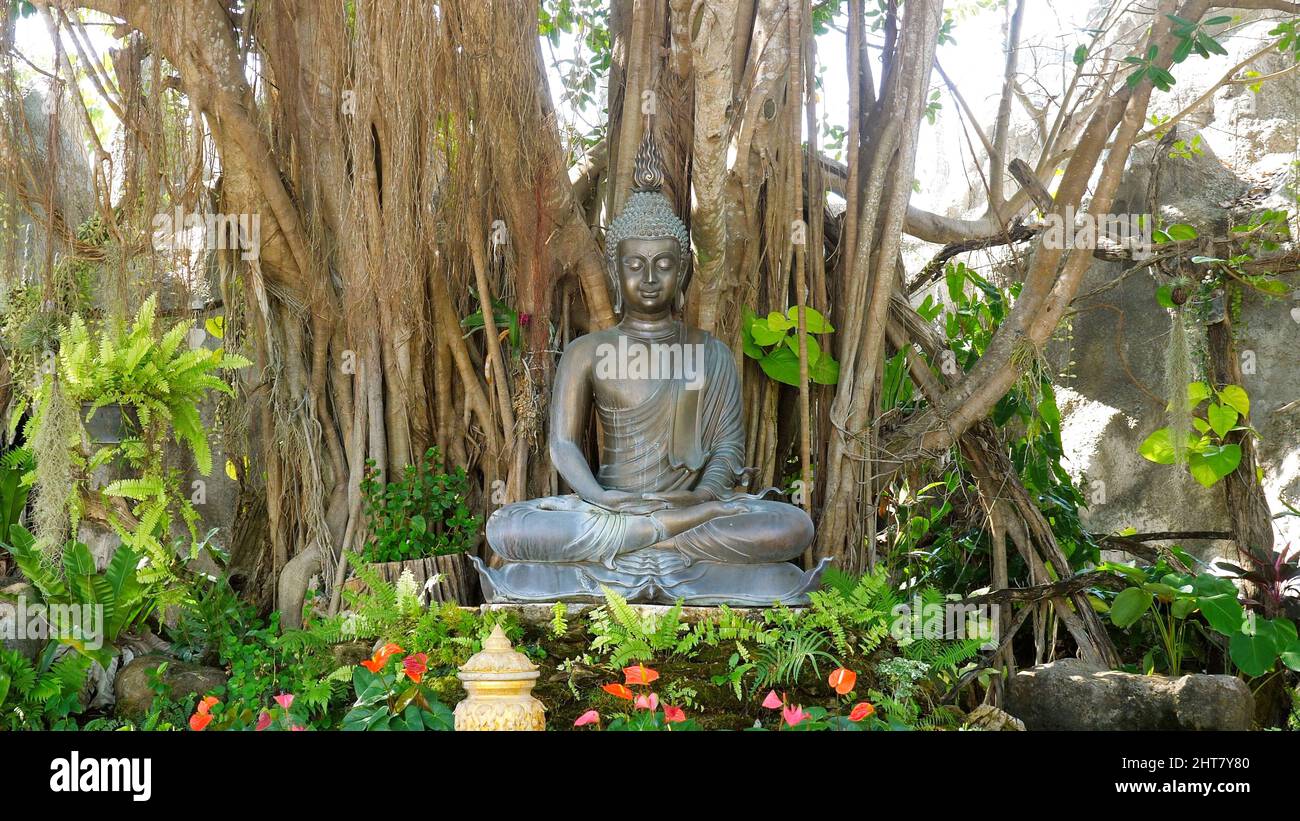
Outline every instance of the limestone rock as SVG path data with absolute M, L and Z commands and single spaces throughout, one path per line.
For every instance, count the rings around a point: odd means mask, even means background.
M 20 614 L 17 607 L 9 601 L 0 601 L 0 647 L 17 652 L 30 660 L 34 660 L 46 644 L 45 638 L 27 637 L 25 624 L 19 624 Z M 23 582 L 1 587 L 0 592 L 15 597 L 26 594 L 30 597 L 30 593 L 26 593 L 31 587 Z
M 170 687 L 171 697 L 179 699 L 190 693 L 204 696 L 227 682 L 226 672 L 219 669 L 192 664 L 156 655 L 149 655 L 134 659 L 118 673 L 114 686 L 117 714 L 122 717 L 137 718 L 146 715 L 152 704 L 154 694 L 150 686 L 150 674 L 162 662 L 169 663 L 162 680 Z
M 1252 696 L 1246 684 L 1236 677 L 1221 675 L 1188 675 L 1177 678 L 1141 675 L 1097 669 L 1077 659 L 1068 659 L 1042 665 L 1017 673 L 1008 685 L 1007 710 L 1023 721 L 1028 730 L 1250 730 L 1253 711 Z
M 1026 731 L 1025 723 L 996 706 L 986 704 L 978 707 L 967 715 L 964 727 L 971 730 L 996 731 Z

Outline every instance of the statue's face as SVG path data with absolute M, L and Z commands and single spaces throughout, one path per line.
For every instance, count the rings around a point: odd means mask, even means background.
M 672 309 L 680 286 L 683 262 L 680 246 L 676 239 L 668 237 L 650 239 L 630 238 L 619 241 L 615 262 L 625 310 L 652 314 Z

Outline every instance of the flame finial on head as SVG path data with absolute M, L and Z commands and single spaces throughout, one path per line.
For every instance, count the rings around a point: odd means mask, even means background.
M 633 192 L 660 192 L 664 182 L 664 160 L 653 138 L 652 132 L 648 127 L 634 159 L 633 172 Z

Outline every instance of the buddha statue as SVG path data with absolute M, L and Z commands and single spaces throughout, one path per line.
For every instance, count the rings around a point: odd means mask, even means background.
M 766 497 L 778 491 L 745 492 L 752 470 L 743 465 L 745 439 L 739 377 L 733 351 L 709 333 L 686 327 L 675 315 L 682 307 L 690 256 L 688 232 L 662 192 L 662 159 L 648 134 L 635 159 L 633 193 L 607 231 L 606 256 L 620 322 L 615 327 L 578 337 L 567 346 L 557 368 L 550 411 L 549 452 L 555 468 L 574 493 L 506 505 L 491 515 L 485 528 L 489 548 L 505 562 L 494 569 L 473 557 L 488 602 L 600 601 L 604 586 L 633 602 L 752 605 L 801 604 L 816 586 L 829 559 L 805 572 L 792 563 L 813 541 L 812 519 L 799 507 Z M 598 469 L 593 473 L 580 446 L 594 404 L 602 434 Z

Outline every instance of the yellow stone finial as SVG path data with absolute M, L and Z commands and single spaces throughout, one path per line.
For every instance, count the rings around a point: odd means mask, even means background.
M 469 695 L 454 710 L 456 730 L 544 730 L 544 705 L 530 694 L 539 673 L 537 667 L 524 654 L 515 651 L 498 623 L 483 643 L 483 648 L 459 668 L 458 676 Z

